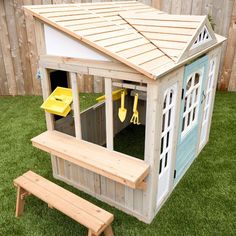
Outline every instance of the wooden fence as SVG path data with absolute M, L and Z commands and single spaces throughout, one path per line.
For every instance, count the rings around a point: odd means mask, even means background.
M 81 2 L 80 0 L 0 0 L 0 95 L 36 95 L 41 94 L 40 82 L 36 79 L 37 67 L 37 55 L 35 37 L 33 27 L 34 21 L 30 15 L 23 15 L 22 6 L 25 5 L 71 3 Z M 153 6 L 169 13 L 176 14 L 209 14 L 212 18 L 215 24 L 215 31 L 221 35 L 228 36 L 229 28 L 231 33 L 228 48 L 232 59 L 229 61 L 225 58 L 226 63 L 224 64 L 222 77 L 219 81 L 225 84 L 222 88 L 227 89 L 230 83 L 231 89 L 236 87 L 236 57 L 234 56 L 235 44 L 235 11 L 234 0 L 142 0 L 142 2 Z M 103 88 L 103 80 L 98 77 L 81 78 L 81 90 L 89 92 L 100 92 Z M 83 0 L 81 1 L 90 2 L 91 0 Z M 92 0 L 95 2 L 104 0 Z

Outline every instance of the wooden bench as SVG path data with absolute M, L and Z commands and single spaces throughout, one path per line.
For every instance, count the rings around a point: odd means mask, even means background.
M 49 207 L 54 208 L 58 210 L 76 221 L 83 225 L 89 229 L 88 234 L 91 236 L 96 235 L 100 235 L 103 231 L 106 236 L 112 236 L 113 234 L 111 224 L 114 218 L 112 214 L 81 198 L 57 185 L 38 175 L 31 171 L 29 171 L 14 180 L 14 184 L 17 188 L 16 216 L 19 217 L 23 213 L 24 207 L 24 200 L 26 196 L 31 194 L 37 197 L 48 204 Z
M 76 139 L 76 138 L 66 134 L 54 130 L 52 131 L 47 131 L 31 139 L 33 146 L 38 148 L 72 163 L 79 166 L 106 177 L 110 179 L 125 185 L 131 188 L 145 189 L 146 185 L 144 181 L 148 174 L 149 170 L 149 166 L 142 160 L 117 152 L 109 150 L 101 146 L 85 141 Z

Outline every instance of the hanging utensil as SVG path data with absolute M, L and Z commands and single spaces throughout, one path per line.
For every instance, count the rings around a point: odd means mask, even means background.
M 125 107 L 125 98 L 126 92 L 124 89 L 121 93 L 121 107 L 120 107 L 118 112 L 118 116 L 121 122 L 124 122 L 125 118 L 126 118 L 127 110 Z
M 138 102 L 138 98 L 139 96 L 137 92 L 134 97 L 133 111 L 133 115 L 130 121 L 131 123 L 139 125 L 141 124 L 139 121 L 139 114 L 137 110 Z

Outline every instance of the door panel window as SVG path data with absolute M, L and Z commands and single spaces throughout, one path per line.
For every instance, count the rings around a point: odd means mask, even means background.
M 195 125 L 197 117 L 197 108 L 199 103 L 200 97 L 199 91 L 200 89 L 201 80 L 202 72 L 200 71 L 190 75 L 187 81 L 185 90 L 184 105 L 184 109 L 182 121 L 182 135 L 184 135 Z
M 170 89 L 166 91 L 164 98 L 163 107 L 162 126 L 161 146 L 160 157 L 160 164 L 159 173 L 161 174 L 168 166 L 168 154 L 170 150 L 170 132 L 172 132 L 173 125 L 172 124 L 172 115 L 174 107 L 173 93 L 174 93 L 173 89 Z
M 158 186 L 157 201 L 157 205 L 159 205 L 162 201 L 168 192 L 169 191 L 169 187 L 171 172 L 170 170 L 172 157 L 171 158 L 172 146 L 172 139 L 175 120 L 175 114 L 177 83 L 167 89 L 164 93 L 163 99 L 162 114 L 162 120 L 161 122 L 162 128 L 160 144 L 160 152 L 159 173 Z

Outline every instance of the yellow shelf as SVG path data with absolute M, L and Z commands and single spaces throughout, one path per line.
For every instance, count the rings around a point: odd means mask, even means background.
M 52 92 L 52 93 L 44 102 L 41 106 L 41 108 L 52 114 L 58 115 L 61 116 L 66 117 L 67 115 L 71 110 L 70 104 L 72 103 L 72 90 L 68 88 L 58 87 Z

